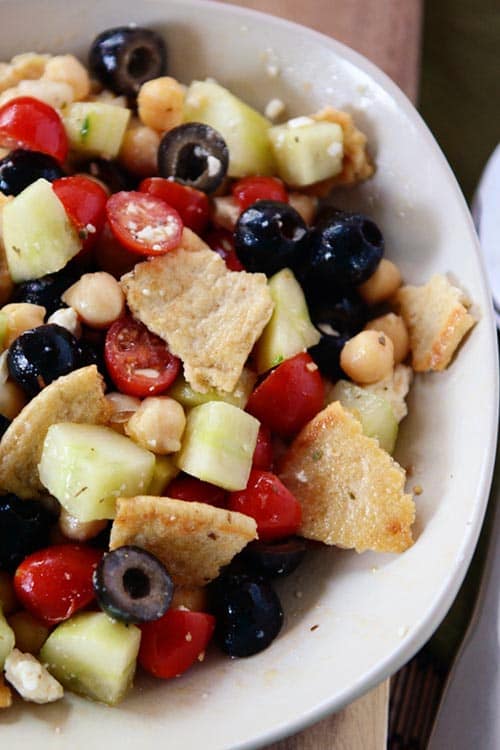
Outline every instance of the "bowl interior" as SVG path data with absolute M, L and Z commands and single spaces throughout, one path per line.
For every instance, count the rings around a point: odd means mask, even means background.
M 119 736 L 121 748 L 152 747 L 168 736 L 169 747 L 198 748 L 202 736 L 204 750 L 254 747 L 291 732 L 352 700 L 407 661 L 436 627 L 451 602 L 465 573 L 480 527 L 491 476 L 497 419 L 496 341 L 476 240 L 466 206 L 443 156 L 412 106 L 393 84 L 367 61 L 338 43 L 293 25 L 236 8 L 197 0 L 121 0 L 86 0 L 85 4 L 51 0 L 9 0 L 0 3 L 2 60 L 22 51 L 77 52 L 83 59 L 95 34 L 105 28 L 130 22 L 153 26 L 165 34 L 170 50 L 170 72 L 185 83 L 210 75 L 262 110 L 271 97 L 284 100 L 288 116 L 310 113 L 327 104 L 348 110 L 367 135 L 377 167 L 376 177 L 353 191 L 339 191 L 334 198 L 341 207 L 355 207 L 373 216 L 386 236 L 387 255 L 398 263 L 407 282 L 422 283 L 434 272 L 450 272 L 470 296 L 481 319 L 447 372 L 417 378 L 410 400 L 410 414 L 401 428 L 397 459 L 412 471 L 408 486 L 420 485 L 424 491 L 417 499 L 416 544 L 402 556 L 363 554 L 325 548 L 312 554 L 301 569 L 279 587 L 286 614 L 285 630 L 269 650 L 248 660 L 232 661 L 210 653 L 205 664 L 166 684 L 140 677 L 134 690 L 120 707 L 113 710 L 73 697 L 51 706 L 20 705 L 0 716 L 4 746 L 37 748 L 104 748 Z

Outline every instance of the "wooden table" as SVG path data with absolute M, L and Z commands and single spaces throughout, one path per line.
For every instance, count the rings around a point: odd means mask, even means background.
M 406 93 L 415 102 L 418 89 L 422 11 L 422 0 L 246 0 L 230 0 L 235 4 L 271 13 L 301 23 L 331 36 L 359 51 L 383 69 Z M 294 736 L 269 746 L 266 750 L 385 750 L 387 743 L 387 724 L 389 692 L 388 680 L 337 714 Z

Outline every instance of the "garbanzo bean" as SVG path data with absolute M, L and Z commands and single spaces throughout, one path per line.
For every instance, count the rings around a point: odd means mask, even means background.
M 376 330 L 381 331 L 387 335 L 392 341 L 394 349 L 394 364 L 398 364 L 404 360 L 408 354 L 409 350 L 409 335 L 403 318 L 393 313 L 389 313 L 370 321 L 365 325 L 365 330 Z
M 84 100 L 90 92 L 90 80 L 89 75 L 86 69 L 78 60 L 75 56 L 69 54 L 67 55 L 58 55 L 51 58 L 46 65 L 42 80 L 46 79 L 51 81 L 62 82 L 69 84 L 73 91 L 73 97 L 75 101 Z
M 393 262 L 383 257 L 374 274 L 365 282 L 358 287 L 359 292 L 364 301 L 369 305 L 377 304 L 388 299 L 394 294 L 401 284 L 401 275 L 399 270 Z
M 109 426 L 121 434 L 125 434 L 125 425 L 141 405 L 140 399 L 118 392 L 109 392 L 105 397 L 112 410 L 109 419 Z
M 139 117 L 143 124 L 159 132 L 167 131 L 181 124 L 183 120 L 184 88 L 175 78 L 164 76 L 145 82 L 140 88 L 137 101 Z
M 14 632 L 15 636 L 15 647 L 24 653 L 38 654 L 49 634 L 49 628 L 42 623 L 26 611 L 19 611 L 12 615 L 8 619 L 8 623 Z
M 118 157 L 118 161 L 130 172 L 141 177 L 150 177 L 157 174 L 157 156 L 160 137 L 158 133 L 151 128 L 136 121 L 125 132 Z
M 143 400 L 138 410 L 134 413 L 125 426 L 125 433 L 143 447 L 159 455 L 164 455 L 180 450 L 181 444 L 181 438 L 184 431 L 186 421 L 184 411 L 181 405 L 173 399 L 165 396 L 149 397 Z
M 65 303 L 74 309 L 82 321 L 90 327 L 99 329 L 107 327 L 123 314 L 125 302 L 124 294 L 119 284 L 115 278 L 106 272 L 102 271 L 83 275 L 77 282 L 67 289 L 61 299 Z
M 46 313 L 46 309 L 42 306 L 29 303 L 12 303 L 4 306 L 1 311 L 7 316 L 7 330 L 4 343 L 6 349 L 11 345 L 14 340 L 24 332 L 31 329 L 43 325 Z
M 392 370 L 394 363 L 394 348 L 391 340 L 383 331 L 367 330 L 361 332 L 346 342 L 341 352 L 340 363 L 343 370 L 353 381 L 363 384 L 375 383 L 385 377 Z

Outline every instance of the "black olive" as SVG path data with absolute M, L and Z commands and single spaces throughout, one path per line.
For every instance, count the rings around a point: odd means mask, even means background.
M 159 619 L 169 608 L 173 594 L 173 582 L 164 566 L 157 558 L 145 550 L 134 546 L 123 546 L 105 554 L 94 572 L 93 584 L 97 599 L 102 609 L 112 617 L 121 621 L 131 623 L 149 622 Z
M 328 293 L 322 293 L 317 289 L 315 293 L 311 292 L 306 295 L 308 297 L 310 317 L 315 326 L 324 334 L 332 335 L 348 333 L 351 337 L 363 329 L 368 317 L 368 312 L 366 306 L 355 289 L 351 289 L 344 292 L 332 290 Z
M 259 540 L 252 542 L 245 547 L 240 556 L 243 562 L 255 572 L 267 578 L 282 577 L 289 575 L 297 568 L 304 558 L 307 548 L 306 542 L 302 539 L 295 537 L 283 541 L 271 542 L 266 542 Z
M 77 339 L 66 329 L 58 325 L 52 324 L 48 324 L 23 332 L 10 346 L 7 357 L 7 362 L 10 375 L 24 390 L 32 398 L 51 382 L 60 376 L 68 373 L 80 367 L 80 351 Z
M 215 130 L 208 125 L 194 122 L 190 122 L 171 129 L 162 137 L 158 150 L 158 170 L 161 177 L 174 179 L 176 181 L 207 193 L 214 192 L 222 182 L 227 172 L 229 160 L 229 153 L 228 148 L 222 136 Z
M 340 354 L 345 343 L 352 337 L 348 334 L 340 334 L 338 335 L 323 335 L 318 343 L 308 349 L 308 352 L 318 367 L 321 373 L 333 382 L 346 376 L 340 365 Z
M 0 496 L 0 568 L 13 573 L 17 567 L 27 555 L 48 545 L 50 526 L 53 521 L 52 517 L 48 512 L 39 502 L 31 500 L 22 500 L 12 494 Z
M 0 191 L 6 195 L 17 195 L 39 178 L 43 178 L 51 182 L 65 175 L 56 159 L 49 155 L 41 152 L 19 148 L 12 151 L 0 161 Z
M 10 420 L 5 417 L 4 415 L 0 414 L 0 438 L 1 438 L 8 428 L 10 424 Z
M 382 257 L 384 249 L 383 237 L 377 225 L 370 219 L 362 214 L 349 213 L 333 209 L 326 213 L 311 235 L 308 258 L 306 265 L 306 286 L 313 290 L 315 288 L 344 288 L 355 286 L 367 280 L 375 271 Z
M 269 582 L 260 577 L 242 573 L 222 575 L 208 587 L 212 610 L 216 618 L 215 638 L 222 650 L 231 656 L 246 657 L 257 653 L 268 647 L 280 631 L 283 621 L 283 612 L 279 598 Z
M 126 170 L 114 161 L 108 160 L 100 157 L 96 157 L 82 164 L 78 165 L 79 170 L 87 173 L 104 183 L 110 191 L 112 193 L 124 191 L 136 190 L 138 185 L 138 180 L 127 172 Z
M 253 204 L 240 215 L 235 229 L 234 238 L 236 254 L 247 270 L 253 272 L 262 272 L 269 276 L 286 267 L 294 269 L 300 262 L 306 250 L 308 239 L 308 230 L 306 224 L 296 210 L 288 204 L 277 201 L 261 200 Z
M 45 307 L 48 315 L 65 306 L 61 301 L 61 297 L 68 288 L 79 278 L 79 271 L 71 265 L 56 273 L 51 273 L 39 278 L 23 282 L 16 287 L 13 298 L 14 302 L 25 302 Z
M 167 63 L 167 52 L 165 43 L 159 34 L 152 30 L 130 25 L 106 30 L 99 34 L 94 40 L 91 46 L 89 56 L 89 67 L 96 78 L 108 88 L 118 94 L 133 96 L 137 94 L 142 84 L 148 80 L 156 78 L 165 74 Z

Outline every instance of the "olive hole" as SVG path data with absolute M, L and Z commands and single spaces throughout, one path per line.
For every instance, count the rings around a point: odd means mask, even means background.
M 178 152 L 176 168 L 176 176 L 181 180 L 194 182 L 204 173 L 207 167 L 207 155 L 204 149 L 197 143 L 187 143 Z
M 299 241 L 303 237 L 304 233 L 302 227 L 298 227 L 296 221 L 291 217 L 286 215 L 278 219 L 280 233 L 283 238 L 287 240 L 295 241 Z
M 141 79 L 148 74 L 151 66 L 151 49 L 145 46 L 137 47 L 130 53 L 127 65 L 127 71 L 131 78 L 140 80 Z
M 123 586 L 128 595 L 133 599 L 140 599 L 149 595 L 150 591 L 150 579 L 143 571 L 137 568 L 130 568 L 123 574 Z
M 383 241 L 382 235 L 377 226 L 373 222 L 369 221 L 364 221 L 361 228 L 361 233 L 364 239 L 370 244 L 377 247 L 381 245 Z

